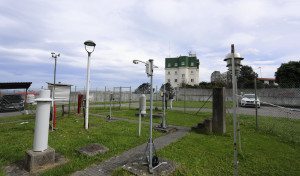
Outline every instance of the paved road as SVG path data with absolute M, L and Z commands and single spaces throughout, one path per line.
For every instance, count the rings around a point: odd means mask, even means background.
M 261 116 L 280 117 L 284 117 L 300 119 L 300 110 L 292 110 L 285 108 L 270 107 L 264 106 L 260 106 L 262 107 L 258 109 L 258 115 Z M 245 107 L 247 108 L 241 107 L 239 107 L 239 110 L 240 114 L 255 115 L 255 108 Z M 7 117 L 22 115 L 23 113 L 23 111 L 18 111 L 20 112 L 12 112 L 0 113 L 0 118 Z M 186 108 L 186 111 L 197 111 L 200 109 L 198 108 Z M 132 102 L 131 107 L 138 108 L 139 106 L 139 104 L 137 103 L 133 103 Z M 173 109 L 178 110 L 184 111 L 184 108 L 182 107 L 173 107 Z M 201 109 L 201 111 L 208 112 L 212 112 L 212 109 Z M 89 107 L 100 107 L 105 105 L 92 105 Z M 227 111 L 227 113 L 232 113 L 232 108 L 228 108 Z M 124 107 L 128 107 L 128 104 L 123 104 L 120 106 Z M 29 110 L 30 113 L 35 113 L 35 111 L 33 111 Z M 59 109 L 58 107 L 57 111 L 61 111 L 60 107 Z M 161 109 L 161 107 L 157 107 L 160 109 Z M 149 107 L 150 106 L 146 107 L 149 108 Z
M 258 109 L 258 115 L 261 116 L 280 117 L 284 117 L 300 119 L 300 111 L 291 110 L 286 108 L 279 108 L 275 107 L 261 106 L 262 107 Z M 240 114 L 254 115 L 256 114 L 256 110 L 255 108 L 247 107 L 238 107 Z M 198 108 L 186 108 L 186 111 L 197 111 L 200 109 Z M 139 104 L 138 103 L 134 103 L 130 105 L 132 106 L 131 107 L 139 108 Z M 174 110 L 179 110 L 184 111 L 184 108 L 182 107 L 173 107 Z M 212 109 L 207 109 L 207 108 L 205 109 L 201 109 L 200 111 L 208 112 L 212 112 Z M 232 113 L 233 109 L 231 108 L 227 108 L 226 113 Z M 124 104 L 123 106 L 128 106 L 128 104 Z M 157 107 L 160 109 L 161 109 L 161 107 Z M 146 107 L 149 108 L 149 107 L 150 106 Z

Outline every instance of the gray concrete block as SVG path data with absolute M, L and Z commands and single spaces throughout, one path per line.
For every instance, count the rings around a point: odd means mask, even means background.
M 226 113 L 225 104 L 226 106 L 225 97 L 225 88 L 223 87 L 221 88 L 214 88 L 213 91 L 213 108 L 212 127 L 212 131 L 218 133 L 222 134 L 226 133 Z
M 55 150 L 52 148 L 48 146 L 48 147 L 45 151 L 41 152 L 35 152 L 32 150 L 27 150 L 25 154 L 25 169 L 30 172 L 31 172 L 41 167 L 47 165 L 56 163 L 55 162 Z
M 89 157 L 104 153 L 108 152 L 109 150 L 108 148 L 99 144 L 95 143 L 93 144 L 92 144 L 76 149 L 76 150 L 82 154 L 89 156 Z
M 179 168 L 179 164 L 172 161 L 161 158 L 159 158 L 159 162 L 166 162 L 166 164 L 163 164 L 154 169 L 152 174 L 149 173 L 149 166 L 146 164 L 140 162 L 142 161 L 139 160 L 135 161 L 131 161 L 127 163 L 127 164 L 123 166 L 123 169 L 127 170 L 129 172 L 139 176 L 166 176 L 170 175 L 175 171 L 178 166 Z
M 167 126 L 166 128 L 162 128 L 160 125 L 158 126 L 153 127 L 153 129 L 159 132 L 166 133 L 166 134 L 175 132 L 177 129 L 175 127 Z

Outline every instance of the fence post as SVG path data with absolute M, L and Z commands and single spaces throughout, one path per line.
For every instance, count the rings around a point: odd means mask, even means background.
M 132 92 L 131 94 L 131 85 L 130 88 L 130 92 L 129 105 L 129 111 L 131 107 Z
M 104 100 L 104 109 L 106 109 L 106 103 L 105 105 L 106 95 L 106 87 L 105 85 L 105 89 Z

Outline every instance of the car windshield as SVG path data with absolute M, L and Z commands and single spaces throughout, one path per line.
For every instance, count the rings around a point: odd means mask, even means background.
M 11 102 L 12 103 L 17 103 L 22 101 L 22 97 L 19 95 L 4 95 L 3 98 L 4 99 L 7 101 Z
M 244 97 L 249 98 L 255 98 L 255 95 L 253 94 L 245 94 Z

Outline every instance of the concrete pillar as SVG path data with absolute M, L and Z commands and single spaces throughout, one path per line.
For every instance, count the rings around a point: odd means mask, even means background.
M 226 131 L 226 111 L 225 107 L 226 103 L 225 98 L 225 87 L 221 87 L 223 88 L 213 88 L 213 110 L 212 127 L 212 131 L 218 133 L 224 134 Z

